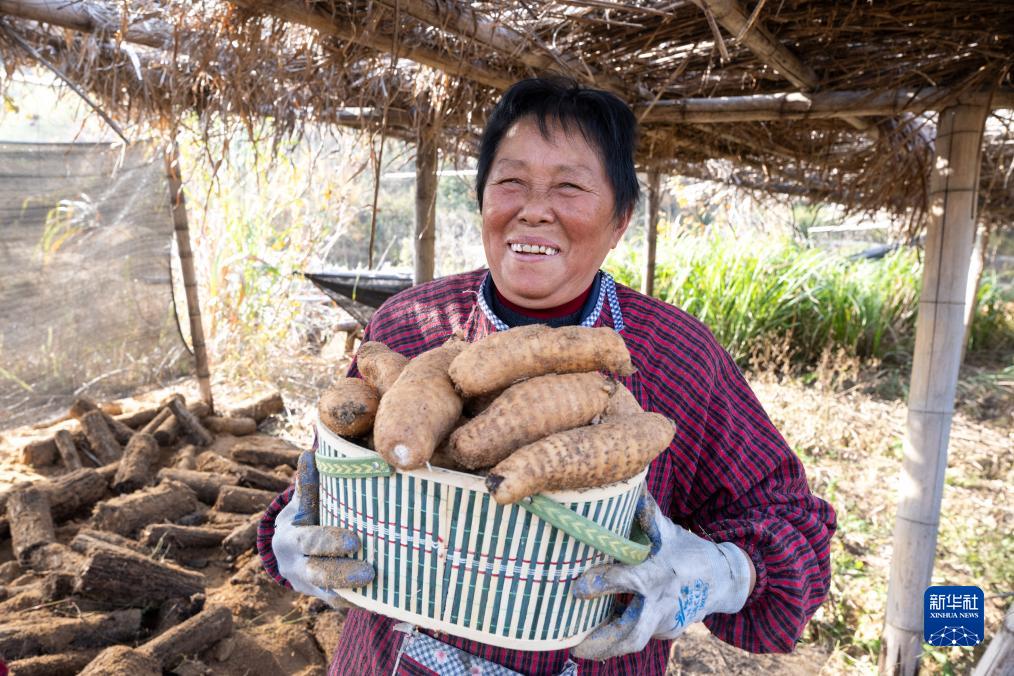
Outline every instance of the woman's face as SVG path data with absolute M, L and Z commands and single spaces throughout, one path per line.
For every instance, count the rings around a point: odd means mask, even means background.
M 534 309 L 552 308 L 572 300 L 588 288 L 609 250 L 617 244 L 629 223 L 629 214 L 619 220 L 613 217 L 614 196 L 600 156 L 575 127 L 569 134 L 557 125 L 549 125 L 549 139 L 543 137 L 535 120 L 524 117 L 508 130 L 498 146 L 483 193 L 482 232 L 485 254 L 496 287 L 506 299 L 518 305 Z

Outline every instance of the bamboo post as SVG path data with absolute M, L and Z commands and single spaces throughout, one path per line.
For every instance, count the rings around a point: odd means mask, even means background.
M 1014 673 L 1014 605 L 1008 610 L 998 631 L 987 647 L 980 660 L 972 672 L 971 676 L 1002 676 Z
M 660 172 L 653 168 L 648 171 L 648 203 L 646 211 L 645 258 L 645 267 L 641 290 L 645 295 L 652 296 L 654 291 L 655 266 L 656 262 L 657 229 L 659 217 L 660 195 Z
M 184 282 L 197 376 L 202 399 L 213 413 L 214 409 L 210 380 L 210 373 L 199 303 L 195 270 L 190 240 L 187 213 L 180 172 L 178 145 L 174 136 L 170 141 L 166 156 L 167 177 L 170 191 L 170 203 Z
M 984 271 L 989 238 L 989 231 L 986 223 L 980 222 L 978 225 L 970 261 L 970 267 L 966 289 L 965 301 L 964 332 L 962 346 L 961 363 L 964 363 L 971 334 L 971 330 L 978 304 L 978 293 L 980 288 L 982 275 Z
M 437 131 L 434 125 L 421 124 L 418 129 L 416 163 L 415 222 L 415 260 L 414 283 L 418 284 L 434 279 L 435 261 L 435 211 L 438 182 L 437 167 Z
M 936 153 L 929 192 L 929 217 L 922 288 L 917 323 L 897 517 L 895 525 L 884 634 L 880 659 L 880 673 L 911 675 L 918 671 L 923 631 L 923 600 L 933 569 L 949 436 L 962 349 L 965 297 L 975 232 L 976 205 L 982 137 L 987 107 L 957 106 L 941 111 L 937 128 Z

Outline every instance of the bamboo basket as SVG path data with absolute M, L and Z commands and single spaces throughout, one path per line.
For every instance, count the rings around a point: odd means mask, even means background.
M 571 595 L 572 584 L 588 567 L 617 560 L 633 564 L 647 557 L 648 547 L 628 539 L 646 471 L 628 480 L 597 489 L 549 493 L 500 507 L 488 493 L 480 476 L 439 468 L 395 472 L 378 454 L 339 437 L 318 422 L 317 466 L 320 471 L 320 524 L 347 527 L 358 534 L 363 544 L 358 556 L 376 566 L 376 580 L 364 588 L 335 590 L 344 599 L 362 608 L 422 627 L 473 640 L 519 650 L 543 651 L 570 648 L 612 615 L 612 596 L 583 602 Z

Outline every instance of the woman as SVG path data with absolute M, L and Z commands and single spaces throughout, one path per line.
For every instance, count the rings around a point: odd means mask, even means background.
M 570 651 L 520 652 L 443 635 L 429 644 L 489 673 L 664 674 L 671 641 L 693 622 L 703 621 L 720 639 L 754 652 L 791 652 L 806 622 L 825 597 L 829 582 L 829 540 L 836 526 L 832 508 L 809 492 L 802 466 L 773 426 L 732 360 L 703 325 L 677 308 L 618 285 L 598 267 L 626 230 L 639 193 L 633 161 L 636 123 L 630 109 L 613 95 L 552 78 L 521 81 L 506 92 L 489 119 L 480 148 L 477 182 L 484 248 L 489 268 L 437 280 L 400 293 L 378 310 L 364 334 L 410 357 L 437 346 L 457 331 L 471 341 L 508 327 L 533 323 L 611 327 L 623 336 L 638 372 L 622 380 L 646 410 L 663 413 L 678 423 L 672 446 L 651 464 L 637 517 L 652 542 L 652 555 L 640 566 L 604 566 L 587 571 L 575 585 L 575 594 L 586 598 L 613 593 L 634 593 L 623 614 Z M 346 559 L 359 545 L 347 532 L 299 525 L 291 488 L 266 511 L 258 543 L 268 573 L 298 590 L 331 600 L 323 586 L 367 584 L 374 574 L 368 563 Z M 427 673 L 424 659 L 398 654 L 404 634 L 392 630 L 396 621 L 358 609 L 350 610 L 330 673 L 350 674 Z

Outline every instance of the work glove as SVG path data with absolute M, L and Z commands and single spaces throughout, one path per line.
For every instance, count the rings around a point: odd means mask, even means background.
M 639 499 L 635 518 L 651 545 L 649 558 L 637 565 L 601 565 L 589 569 L 575 582 L 574 595 L 582 599 L 593 599 L 606 594 L 631 593 L 635 596 L 619 617 L 594 631 L 571 651 L 575 657 L 592 660 L 604 660 L 620 655 L 641 651 L 651 638 L 672 639 L 683 633 L 690 624 L 700 621 L 711 613 L 736 613 L 742 608 L 751 591 L 751 564 L 745 552 L 732 543 L 713 543 L 675 524 L 663 515 L 652 497 L 646 493 Z
M 375 572 L 372 565 L 364 561 L 350 558 L 360 549 L 360 540 L 354 532 L 343 528 L 319 525 L 318 499 L 319 477 L 313 451 L 306 451 L 299 456 L 294 494 L 289 502 L 276 517 L 271 546 L 277 562 L 279 574 L 289 582 L 294 590 L 320 598 L 334 607 L 338 604 L 337 588 L 352 588 L 367 585 L 374 579 Z

